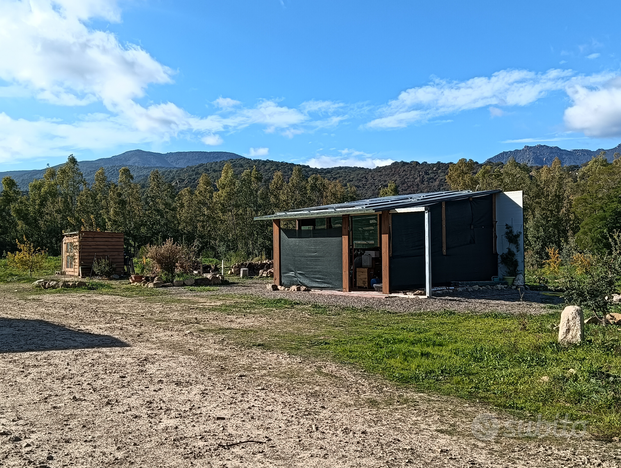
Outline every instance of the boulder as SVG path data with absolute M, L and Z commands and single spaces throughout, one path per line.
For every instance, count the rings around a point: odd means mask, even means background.
M 152 283 L 148 283 L 151 285 L 153 285 L 149 287 L 158 288 L 162 288 L 165 283 L 162 281 L 155 281 Z
M 56 281 L 49 281 L 46 286 L 46 289 L 55 289 L 59 287 L 59 283 Z
M 192 278 L 188 278 L 183 281 L 183 283 L 187 286 L 193 286 L 195 284 L 195 280 Z
M 615 303 L 621 303 L 621 294 L 613 294 L 612 297 L 612 302 Z
M 34 282 L 33 283 L 34 286 L 40 288 L 45 288 L 46 282 L 44 279 L 40 279 Z
M 194 281 L 194 285 L 197 286 L 208 286 L 212 283 L 211 282 L 208 278 L 203 278 L 196 278 Z
M 282 291 L 286 291 L 288 289 L 284 286 L 280 285 L 278 286 L 278 290 Z
M 184 281 L 182 280 L 174 280 L 173 282 L 173 286 L 178 287 L 180 287 L 184 285 Z
M 584 338 L 584 316 L 581 307 L 577 306 L 566 306 L 562 313 L 559 328 L 558 342 L 562 344 L 573 344 L 580 343 Z
M 272 284 L 268 284 L 266 288 L 268 290 L 273 291 L 277 291 L 278 289 L 278 285 Z
M 117 280 L 120 279 L 120 276 L 116 274 L 112 274 L 110 278 L 113 280 Z

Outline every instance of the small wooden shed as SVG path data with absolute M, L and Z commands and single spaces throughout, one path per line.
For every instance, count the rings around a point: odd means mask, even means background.
M 115 265 L 115 274 L 122 275 L 124 271 L 124 234 L 115 232 L 84 231 L 64 233 L 62 244 L 62 251 L 63 271 L 65 275 L 85 277 L 91 275 L 91 269 L 95 259 L 106 258 Z

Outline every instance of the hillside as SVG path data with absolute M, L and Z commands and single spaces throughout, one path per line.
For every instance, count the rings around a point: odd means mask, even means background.
M 397 162 L 388 166 L 384 166 L 372 169 L 353 167 L 340 167 L 321 169 L 312 168 L 308 166 L 301 166 L 304 176 L 308 177 L 313 174 L 318 174 L 329 180 L 339 180 L 344 184 L 350 183 L 356 187 L 360 198 L 367 198 L 377 196 L 381 187 L 386 186 L 391 180 L 397 184 L 400 193 L 414 193 L 447 190 L 446 177 L 449 167 L 449 163 L 439 163 Z M 226 161 L 220 161 L 174 170 L 168 170 L 162 174 L 166 180 L 173 183 L 178 190 L 188 186 L 195 187 L 202 173 L 207 173 L 214 183 L 218 180 Z M 271 179 L 274 172 L 281 171 L 286 181 L 290 176 L 296 164 L 266 160 L 252 160 L 244 158 L 229 161 L 238 177 L 245 169 L 251 169 L 256 166 L 257 170 L 262 173 L 265 179 Z
M 228 152 L 206 152 L 202 151 L 182 152 L 158 153 L 139 150 L 133 150 L 115 156 L 89 161 L 80 161 L 79 166 L 89 184 L 93 182 L 95 174 L 102 166 L 110 180 L 117 180 L 119 170 L 123 167 L 128 167 L 136 179 L 147 178 L 149 174 L 153 169 L 165 170 L 182 168 L 199 164 L 223 161 L 231 159 L 246 159 L 237 154 Z M 0 172 L 0 180 L 6 176 L 12 177 L 22 190 L 27 190 L 29 184 L 32 180 L 42 178 L 47 168 L 38 170 Z M 57 169 L 62 165 L 58 165 L 53 167 Z
M 491 163 L 500 162 L 505 163 L 512 157 L 519 163 L 523 163 L 532 166 L 539 166 L 550 165 L 558 157 L 563 166 L 577 165 L 581 165 L 587 162 L 605 150 L 607 159 L 612 162 L 615 153 L 621 153 L 621 144 L 614 148 L 607 150 L 600 149 L 593 151 L 585 149 L 565 150 L 555 146 L 540 145 L 532 146 L 525 146 L 520 150 L 505 151 L 487 160 L 486 163 Z

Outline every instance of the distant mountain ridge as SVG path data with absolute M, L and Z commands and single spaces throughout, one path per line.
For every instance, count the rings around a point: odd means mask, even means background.
M 555 146 L 540 145 L 530 146 L 525 146 L 520 150 L 505 151 L 484 161 L 487 163 L 506 163 L 512 156 L 516 162 L 526 164 L 530 166 L 538 166 L 551 165 L 554 159 L 558 157 L 563 166 L 580 165 L 586 163 L 599 154 L 604 151 L 609 162 L 612 162 L 615 153 L 621 153 L 621 143 L 615 147 L 609 150 L 599 149 L 594 151 L 585 149 L 566 150 Z
M 138 150 L 131 150 L 115 156 L 89 161 L 79 161 L 79 167 L 88 183 L 92 183 L 96 172 L 103 167 L 108 178 L 113 181 L 117 180 L 119 170 L 123 167 L 128 167 L 136 179 L 144 178 L 154 169 L 162 170 L 179 169 L 191 166 L 234 159 L 247 159 L 242 156 L 231 152 L 213 152 L 197 151 L 161 153 Z M 6 176 L 12 177 L 17 183 L 21 190 L 27 190 L 29 183 L 36 179 L 43 178 L 46 169 L 0 172 L 0 180 Z M 53 167 L 58 169 L 62 164 Z

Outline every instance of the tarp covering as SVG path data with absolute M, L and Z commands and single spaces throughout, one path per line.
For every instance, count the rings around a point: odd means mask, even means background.
M 497 274 L 497 254 L 493 254 L 493 204 L 491 196 L 450 202 L 446 202 L 446 235 L 447 253 L 443 256 L 442 245 L 442 204 L 431 206 L 431 231 L 432 285 L 446 285 L 453 281 L 488 281 Z M 392 290 L 422 287 L 425 283 L 424 233 L 424 213 L 392 214 L 392 255 L 390 261 L 390 284 Z
M 342 231 L 340 227 L 336 229 L 323 229 L 303 230 L 281 229 L 281 281 L 284 286 L 301 285 L 317 289 L 342 289 L 343 282 L 342 277 Z

